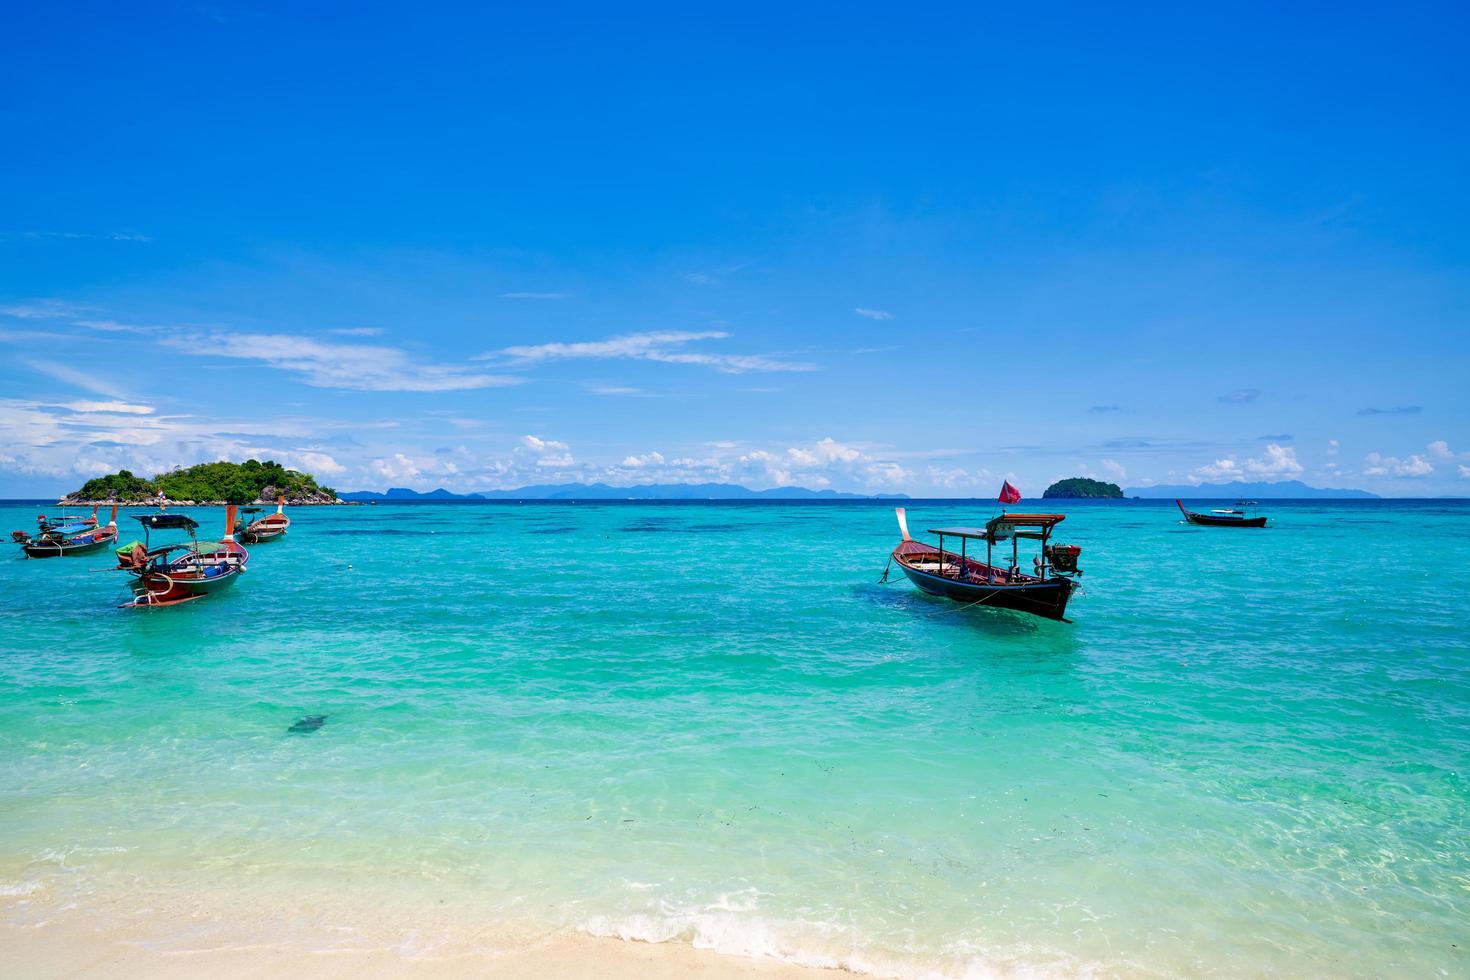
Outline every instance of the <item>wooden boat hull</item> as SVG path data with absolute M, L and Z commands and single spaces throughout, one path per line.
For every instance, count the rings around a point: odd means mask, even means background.
M 249 544 L 258 544 L 278 539 L 285 534 L 291 522 L 289 518 L 280 513 L 274 513 L 252 522 L 239 532 L 239 539 L 243 542 Z
M 193 573 L 182 574 L 163 570 L 152 570 L 138 577 L 130 584 L 135 597 L 131 602 L 124 604 L 124 608 L 138 608 L 171 606 L 210 595 L 231 587 L 244 571 L 243 566 L 219 566 L 222 570 L 212 575 Z
M 965 604 L 1012 610 L 1062 621 L 1069 600 L 1076 586 L 1072 580 L 1061 577 L 1042 579 L 1026 576 L 1012 582 L 986 580 L 990 575 L 1002 580 L 1007 573 L 973 560 L 964 561 L 967 578 L 941 574 L 915 567 L 911 563 L 924 564 L 923 558 L 946 565 L 953 571 L 961 566 L 961 557 L 945 551 L 942 562 L 940 551 L 905 541 L 893 552 L 892 559 L 915 586 L 926 593 Z
M 1180 502 L 1176 501 L 1181 512 L 1189 523 L 1200 526 L 1264 528 L 1267 523 L 1267 517 L 1241 518 L 1224 517 L 1191 512 L 1184 508 Z
M 35 539 L 22 545 L 28 558 L 66 557 L 93 554 L 115 544 L 117 537 L 115 533 L 108 534 L 99 532 L 86 537 L 86 540 L 75 539 L 62 541 L 49 541 L 42 539 Z
M 1266 526 L 1267 517 L 1239 519 L 1219 518 L 1187 512 L 1186 516 L 1189 523 L 1201 526 L 1224 527 L 1241 527 L 1262 528 Z
M 228 539 L 217 550 L 187 554 L 170 562 L 152 562 L 145 567 L 129 568 L 134 580 L 129 583 L 135 598 L 121 608 L 151 608 L 172 606 L 206 597 L 231 587 L 245 571 L 249 553 L 235 541 Z

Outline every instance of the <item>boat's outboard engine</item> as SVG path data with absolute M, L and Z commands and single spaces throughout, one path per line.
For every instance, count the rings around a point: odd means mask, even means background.
M 1046 556 L 1052 569 L 1057 573 L 1082 575 L 1082 571 L 1078 567 L 1078 560 L 1082 549 L 1078 546 L 1056 544 L 1046 546 Z

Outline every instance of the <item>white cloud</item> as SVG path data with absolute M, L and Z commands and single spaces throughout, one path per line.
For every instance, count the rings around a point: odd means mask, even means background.
M 588 390 L 595 394 L 611 396 L 632 395 L 640 395 L 646 393 L 641 389 L 636 387 L 622 386 L 613 386 L 605 385 L 592 387 Z
M 429 364 L 414 361 L 406 352 L 390 346 L 334 343 L 291 335 L 216 333 L 202 338 L 196 335 L 165 340 L 163 344 L 193 353 L 254 361 L 301 376 L 306 383 L 316 387 L 371 391 L 436 392 L 484 388 L 517 384 L 519 379 L 480 373 L 457 365 Z
M 1466 479 L 1470 479 L 1470 467 L 1460 463 L 1458 467 L 1459 477 Z
M 893 314 L 889 312 L 880 310 L 864 308 L 857 308 L 853 311 L 856 315 L 879 321 L 889 320 L 893 319 Z
M 756 450 L 738 456 L 736 472 L 746 478 L 755 477 L 782 486 L 798 484 L 817 488 L 829 486 L 837 479 L 867 487 L 897 485 L 912 479 L 912 474 L 891 459 L 876 458 L 858 448 L 827 437 L 807 445 L 789 447 L 783 452 Z
M 278 454 L 284 464 L 289 464 L 296 468 L 317 476 L 334 476 L 347 472 L 347 468 L 329 454 L 315 451 L 295 451 Z
M 1365 475 L 1378 476 L 1386 475 L 1399 477 L 1416 478 L 1426 476 L 1435 472 L 1432 464 L 1421 455 L 1414 454 L 1405 458 L 1389 457 L 1373 452 L 1364 457 L 1368 466 L 1363 471 Z
M 622 462 L 623 467 L 639 468 L 664 465 L 665 457 L 660 453 L 655 451 L 646 454 L 626 456 Z
M 686 273 L 683 277 L 686 281 L 692 284 L 709 286 L 717 284 L 717 280 L 707 274 L 699 272 Z
M 1340 442 L 1336 439 L 1328 439 L 1328 447 L 1326 450 L 1326 455 L 1330 456 L 1334 456 L 1338 454 L 1340 450 Z
M 994 479 L 992 472 L 984 467 L 972 471 L 961 467 L 949 467 L 929 466 L 926 472 L 930 482 L 951 490 L 969 489 L 990 484 Z
M 372 471 L 377 475 L 389 480 L 398 480 L 411 479 L 420 475 L 422 471 L 409 457 L 402 453 L 395 453 L 391 457 L 371 460 Z
M 82 401 L 55 403 L 9 399 L 0 401 L 0 444 L 18 448 L 2 466 L 9 473 L 47 476 L 70 484 L 57 486 L 58 491 L 75 489 L 69 478 L 125 469 L 149 475 L 206 460 L 276 459 L 315 472 L 338 474 L 338 461 L 313 446 L 294 452 L 282 441 L 315 438 L 345 425 L 326 419 L 295 419 L 287 417 L 206 417 L 160 414 L 150 406 L 122 402 Z M 353 431 L 361 431 L 369 426 L 355 422 Z
M 730 335 L 722 331 L 653 331 L 615 336 L 604 340 L 583 342 L 560 342 L 509 347 L 483 356 L 479 359 L 506 358 L 522 365 L 565 359 L 631 359 L 664 363 L 706 366 L 725 373 L 742 373 L 750 371 L 815 371 L 815 365 L 784 361 L 764 355 L 712 354 L 685 350 L 686 345 L 700 341 L 726 339 Z
M 384 328 L 378 327 L 350 327 L 346 328 L 333 328 L 326 330 L 327 333 L 342 336 L 367 337 L 381 336 L 386 332 Z
M 80 413 L 111 413 L 133 415 L 152 415 L 155 410 L 152 406 L 136 404 L 119 401 L 105 401 L 101 402 L 87 401 L 64 402 L 61 406 Z
M 533 435 L 524 435 L 521 440 L 521 446 L 517 447 L 516 452 L 532 454 L 535 458 L 535 466 L 543 468 L 563 468 L 573 466 L 574 460 L 568 444 L 560 441 L 544 439 Z
M 1454 458 L 1456 454 L 1451 450 L 1448 444 L 1445 440 L 1437 440 L 1428 444 L 1426 448 L 1433 455 L 1442 459 L 1450 459 Z
M 1303 468 L 1296 458 L 1294 449 L 1272 443 L 1267 445 L 1265 455 L 1257 458 L 1248 458 L 1242 462 L 1233 456 L 1218 459 L 1213 463 L 1197 468 L 1190 476 L 1190 482 L 1197 483 L 1206 480 L 1233 482 L 1243 481 L 1250 477 L 1284 477 L 1301 473 Z

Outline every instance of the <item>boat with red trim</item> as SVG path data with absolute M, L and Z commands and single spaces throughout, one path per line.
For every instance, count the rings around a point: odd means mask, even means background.
M 274 540 L 284 535 L 292 522 L 283 512 L 285 498 L 283 494 L 277 498 L 277 511 L 258 518 L 252 516 L 262 512 L 262 508 L 248 507 L 242 509 L 243 519 L 236 524 L 236 532 L 241 542 L 248 544 L 257 544 Z
M 984 527 L 949 527 L 928 529 L 939 538 L 937 547 L 911 538 L 904 508 L 895 508 L 903 540 L 891 552 L 890 561 L 896 563 L 913 584 L 926 593 L 969 604 L 1014 610 L 1061 621 L 1077 584 L 1079 547 L 1048 543 L 1052 532 L 1066 515 L 1003 513 L 987 522 Z M 1036 540 L 1040 546 L 1030 573 L 1020 570 L 1019 540 Z M 996 564 L 995 546 L 1009 540 L 1013 546 L 1009 564 Z M 969 541 L 985 542 L 985 561 L 967 555 Z M 945 537 L 961 542 L 959 554 L 945 549 Z
M 200 542 L 197 537 L 198 522 L 186 514 L 168 513 L 137 515 L 136 519 L 143 525 L 146 540 L 117 549 L 118 567 L 133 576 L 130 585 L 135 597 L 122 608 L 151 608 L 171 606 L 197 600 L 230 587 L 246 570 L 249 554 L 234 538 L 236 505 L 226 507 L 226 534 L 221 542 Z M 185 530 L 189 535 L 189 541 L 152 548 L 150 537 L 152 530 Z

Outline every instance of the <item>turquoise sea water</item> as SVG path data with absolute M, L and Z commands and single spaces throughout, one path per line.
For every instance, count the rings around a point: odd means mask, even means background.
M 1064 624 L 948 603 L 878 579 L 897 534 L 891 508 L 875 505 L 419 505 L 296 509 L 287 539 L 253 548 L 249 571 L 231 592 L 172 610 L 122 611 L 123 582 L 102 557 L 0 563 L 0 908 L 11 917 L 34 915 L 40 899 L 84 905 L 94 888 L 124 889 L 167 878 L 262 884 L 303 895 L 344 887 L 432 891 L 467 915 L 537 920 L 549 928 L 662 940 L 896 973 L 1467 975 L 1470 970 L 1470 646 L 1466 630 L 1470 505 L 1454 502 L 1280 503 L 1267 531 L 1188 528 L 1165 502 L 1068 503 L 1059 540 L 1083 546 L 1084 588 Z M 991 504 L 911 503 L 914 529 L 983 520 Z M 0 527 L 33 527 L 35 505 L 4 505 Z M 287 733 L 305 715 L 327 716 L 314 733 Z M 220 511 L 195 513 L 212 529 Z

